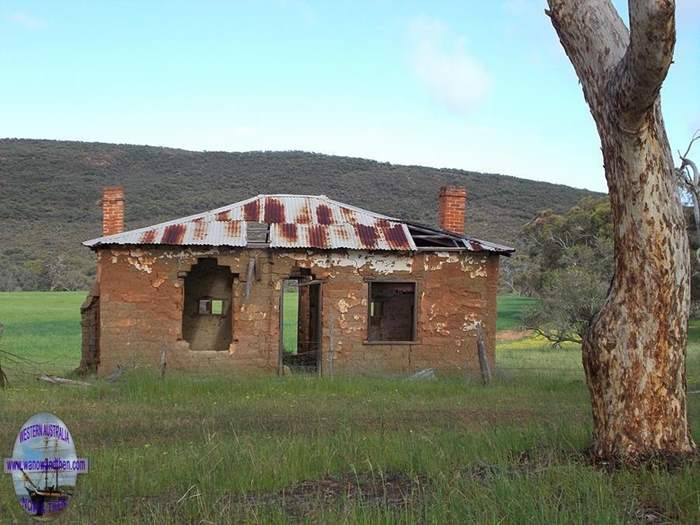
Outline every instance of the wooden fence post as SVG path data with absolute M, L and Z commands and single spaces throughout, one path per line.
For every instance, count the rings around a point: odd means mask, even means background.
M 487 385 L 491 379 L 491 373 L 486 353 L 486 345 L 485 343 L 483 329 L 480 321 L 476 323 L 477 341 L 477 350 L 481 374 L 484 385 Z
M 167 353 L 165 345 L 161 345 L 160 361 L 159 365 L 160 373 L 160 380 L 164 379 L 166 373 L 167 363 Z
M 8 385 L 9 387 L 9 382 L 7 376 L 3 370 L 1 365 L 0 367 L 0 388 L 5 389 Z M 1 338 L 4 331 L 4 326 L 1 322 L 0 325 L 0 338 Z
M 333 364 L 334 358 L 334 343 L 335 345 L 334 336 L 335 312 L 331 309 L 329 316 L 329 349 L 328 354 L 329 364 L 328 368 L 329 376 L 332 380 L 334 372 Z

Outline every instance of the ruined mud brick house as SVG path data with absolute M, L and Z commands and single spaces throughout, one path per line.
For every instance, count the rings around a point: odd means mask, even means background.
M 83 243 L 97 253 L 97 279 L 83 306 L 83 368 L 108 375 L 119 366 L 147 365 L 158 367 L 164 360 L 169 368 L 261 371 L 280 374 L 296 368 L 323 374 L 364 373 L 403 374 L 430 367 L 446 373 L 478 368 L 477 325 L 482 325 L 489 359 L 494 365 L 496 303 L 499 257 L 510 254 L 513 249 L 464 235 L 466 189 L 444 186 L 439 197 L 439 228 L 381 215 L 321 196 L 293 195 L 260 195 L 238 203 L 145 228 L 124 232 L 124 193 L 120 187 L 108 187 L 103 194 L 103 236 Z

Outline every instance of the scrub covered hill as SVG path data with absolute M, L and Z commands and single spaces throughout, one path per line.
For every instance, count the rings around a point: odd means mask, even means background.
M 101 213 L 98 205 L 102 187 L 115 184 L 124 185 L 126 197 L 126 228 L 131 229 L 218 207 L 262 193 L 325 194 L 334 199 L 385 214 L 432 224 L 436 223 L 438 189 L 444 184 L 464 185 L 468 188 L 467 231 L 474 236 L 517 246 L 521 226 L 544 207 L 560 212 L 568 209 L 584 197 L 599 194 L 579 189 L 507 176 L 458 170 L 396 165 L 363 159 L 302 152 L 197 152 L 159 147 L 43 140 L 1 139 L 0 144 L 0 290 L 67 289 L 86 288 L 94 273 L 92 252 L 79 243 L 100 235 Z

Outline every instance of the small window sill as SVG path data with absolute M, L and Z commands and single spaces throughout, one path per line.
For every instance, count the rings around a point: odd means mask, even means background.
M 365 345 L 415 345 L 421 343 L 418 341 L 391 341 L 387 340 L 387 341 L 382 340 L 380 341 L 374 341 L 364 340 L 363 343 Z

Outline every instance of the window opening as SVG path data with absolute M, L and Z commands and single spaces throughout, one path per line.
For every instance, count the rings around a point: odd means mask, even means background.
M 416 284 L 411 282 L 383 282 L 373 281 L 369 283 L 368 341 L 372 342 L 379 341 L 385 341 L 406 342 L 415 340 L 415 326 Z

